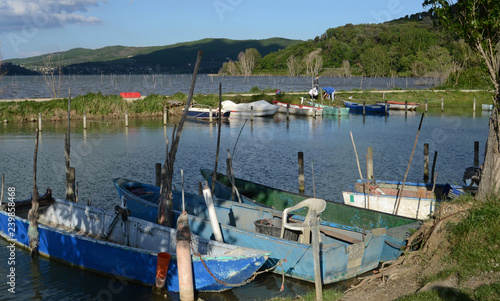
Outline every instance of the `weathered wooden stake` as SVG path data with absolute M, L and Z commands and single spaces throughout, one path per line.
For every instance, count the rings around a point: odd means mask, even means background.
M 435 180 L 434 176 L 435 172 L 435 168 L 437 157 L 438 152 L 436 151 L 435 151 L 431 172 L 431 182 L 434 182 Z
M 405 117 L 407 115 L 408 107 L 408 102 L 409 101 L 405 100 Z
M 161 187 L 161 163 L 155 163 L 155 185 L 159 187 L 160 185 Z
M 163 108 L 163 125 L 167 125 L 167 108 L 165 105 Z
M 254 117 L 253 106 L 251 106 L 251 107 L 251 120 L 252 122 Z
M 320 237 L 319 222 L 319 218 L 316 214 L 316 210 L 312 209 L 311 213 L 314 217 L 311 222 L 312 237 L 313 251 L 314 253 L 313 258 L 314 266 L 315 284 L 316 300 L 319 301 L 323 300 L 322 295 L 322 276 L 321 272 L 320 253 Z
M 424 145 L 424 182 L 427 182 L 429 179 L 429 145 L 430 144 L 426 143 Z
M 428 102 L 426 99 L 425 104 L 425 113 L 429 112 L 428 111 Z
M 37 225 L 38 225 L 38 215 L 39 199 L 39 195 L 36 181 L 37 173 L 37 158 L 38 152 L 39 132 L 36 128 L 36 134 L 34 155 L 33 168 L 33 183 L 32 204 L 32 208 L 29 210 L 28 215 L 29 224 L 28 231 L 29 244 L 31 251 L 31 257 L 35 256 L 38 252 L 39 236 Z
M 209 122 L 212 123 L 213 119 L 213 114 L 212 107 L 209 107 Z
M 473 110 L 475 113 L 476 109 L 476 98 L 474 98 L 473 103 Z
M 289 112 L 290 108 L 290 104 L 288 102 L 286 109 L 286 120 L 289 121 L 289 114 L 290 116 Z
M 40 112 L 38 115 L 38 130 L 41 131 L 42 131 L 42 116 Z
M 87 127 L 87 122 L 86 113 L 84 110 L 83 115 L 83 128 L 86 129 Z
M 190 301 L 194 300 L 194 289 L 192 268 L 191 247 L 190 249 L 191 241 L 191 233 L 187 214 L 183 212 L 177 221 L 176 251 L 177 258 L 179 286 L 179 296 L 181 301 Z
M 76 180 L 75 173 L 75 168 L 70 166 L 68 170 L 67 168 L 66 179 L 66 198 L 67 200 L 75 202 L 76 201 L 75 194 L 75 178 Z
M 219 83 L 219 110 L 218 129 L 218 133 L 216 151 L 216 156 L 215 161 L 214 172 L 212 178 L 212 183 L 211 192 L 213 196 L 215 188 L 215 183 L 217 179 L 218 162 L 219 158 L 220 141 L 221 135 L 222 112 L 222 92 L 221 83 Z
M 367 181 L 370 181 L 373 177 L 373 148 L 368 146 L 366 158 L 367 162 Z
M 365 106 L 366 108 L 365 100 L 363 100 L 363 115 L 365 115 Z
M 190 88 L 186 102 L 184 111 L 179 122 L 178 127 L 174 126 L 172 133 L 172 144 L 170 149 L 168 139 L 166 140 L 166 157 L 162 169 L 162 181 L 157 217 L 157 223 L 166 226 L 171 227 L 173 223 L 173 213 L 172 190 L 172 184 L 175 159 L 178 146 L 182 130 L 185 120 L 187 117 L 187 113 L 192 101 L 196 80 L 198 73 L 202 55 L 202 51 L 199 50 L 192 77 Z
M 441 112 L 444 112 L 444 99 L 441 99 Z
M 125 113 L 125 127 L 128 127 L 128 110 L 126 110 Z
M 474 166 L 479 167 L 479 141 L 475 141 L 474 144 Z
M 299 176 L 298 174 L 299 190 L 300 192 L 304 192 L 305 190 L 305 184 L 304 169 L 304 165 L 303 152 L 298 152 L 298 170 Z
M 387 116 L 388 108 L 388 103 L 386 99 L 385 104 L 385 113 Z
M 1 190 L 0 203 L 0 208 L 1 208 L 3 204 L 4 190 L 4 174 L 2 174 L 2 186 Z

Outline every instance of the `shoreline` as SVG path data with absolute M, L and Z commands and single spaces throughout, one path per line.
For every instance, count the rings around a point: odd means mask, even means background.
M 424 92 L 429 92 L 442 93 L 451 92 L 474 93 L 489 92 L 493 92 L 492 90 L 470 89 L 449 90 L 421 89 L 408 89 L 404 90 L 400 89 L 386 89 L 382 90 L 352 90 L 348 91 L 344 90 L 336 91 L 335 94 L 355 93 L 359 94 L 364 93 L 395 93 Z M 67 98 L 55 98 L 45 97 L 43 98 L 26 98 L 8 99 L 4 99 L 0 98 L 0 102 L 22 102 L 27 101 L 44 102 L 54 100 L 62 100 Z M 259 95 L 266 95 L 268 96 L 277 95 L 273 92 L 267 92 L 263 93 L 230 93 L 222 94 L 222 96 L 231 97 L 239 96 L 248 97 Z M 309 91 L 300 91 L 298 92 L 284 92 L 284 94 L 293 95 L 298 95 L 307 94 Z M 128 101 L 133 101 L 137 100 L 144 99 L 144 96 L 139 99 L 125 99 Z M 169 97 L 171 95 L 165 95 L 165 97 Z M 206 95 L 212 95 L 210 94 L 203 94 Z

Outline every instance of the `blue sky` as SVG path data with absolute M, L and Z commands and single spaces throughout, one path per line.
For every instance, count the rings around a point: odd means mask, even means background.
M 341 26 L 346 24 L 379 23 L 423 11 L 422 4 L 423 0 L 311 0 L 307 1 L 289 0 L 118 0 L 0 0 L 0 54 L 3 59 L 27 57 L 80 47 L 94 49 L 113 45 L 136 46 L 156 46 L 167 45 L 206 38 L 259 39 L 278 37 L 306 40 L 322 34 L 329 28 Z

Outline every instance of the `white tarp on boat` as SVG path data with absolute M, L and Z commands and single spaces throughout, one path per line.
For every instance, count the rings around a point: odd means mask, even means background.
M 271 104 L 265 100 L 261 100 L 249 103 L 243 103 L 237 104 L 232 101 L 228 100 L 226 100 L 222 102 L 222 106 L 223 110 L 228 111 L 246 111 L 250 112 L 253 106 L 253 111 L 263 111 L 273 109 L 278 107 L 272 104 Z

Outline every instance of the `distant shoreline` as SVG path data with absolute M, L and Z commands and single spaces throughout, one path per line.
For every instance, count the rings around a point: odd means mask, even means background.
M 355 93 L 396 93 L 419 92 L 433 92 L 437 93 L 456 92 L 471 93 L 490 92 L 494 92 L 487 90 L 472 89 L 450 90 L 441 90 L 427 89 L 409 90 L 405 90 L 395 89 L 393 90 L 389 89 L 384 90 L 362 90 L 340 91 L 336 92 L 336 94 Z M 1 99 L 0 97 L 0 102 L 18 102 L 29 101 L 44 102 L 54 100 L 60 100 L 66 98 L 28 98 L 6 99 Z M 259 95 L 263 94 L 268 95 L 275 95 L 275 92 L 270 92 L 266 93 L 231 93 L 221 94 L 224 96 L 230 97 L 241 96 L 245 97 Z M 293 95 L 300 95 L 307 94 L 307 91 L 300 91 L 298 92 L 285 92 L 286 94 Z

